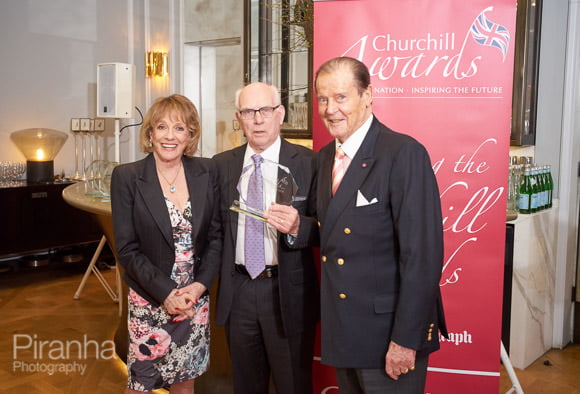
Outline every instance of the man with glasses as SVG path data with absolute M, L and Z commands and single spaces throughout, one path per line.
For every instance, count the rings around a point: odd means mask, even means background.
M 237 117 L 248 143 L 215 156 L 219 174 L 221 218 L 224 232 L 224 242 L 220 280 L 217 299 L 216 323 L 225 326 L 232 364 L 235 394 L 267 394 L 271 374 L 277 394 L 303 394 L 312 392 L 312 362 L 315 327 L 319 311 L 318 280 L 310 246 L 318 240 L 318 227 L 315 217 L 316 154 L 309 149 L 289 143 L 279 135 L 286 111 L 274 86 L 259 82 L 248 85 L 236 93 Z M 290 171 L 299 187 L 290 205 L 278 204 L 280 197 L 277 193 L 278 163 Z M 265 210 L 265 222 L 229 209 L 234 201 L 244 201 L 253 208 Z

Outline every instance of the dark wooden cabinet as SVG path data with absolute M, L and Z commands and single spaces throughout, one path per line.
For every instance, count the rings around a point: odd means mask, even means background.
M 62 199 L 62 190 L 72 183 L 64 182 L 62 183 L 32 184 L 23 184 L 18 186 L 0 187 L 0 258 L 38 253 L 42 251 L 61 248 L 78 244 L 98 241 L 102 237 L 102 232 L 90 214 L 71 206 Z

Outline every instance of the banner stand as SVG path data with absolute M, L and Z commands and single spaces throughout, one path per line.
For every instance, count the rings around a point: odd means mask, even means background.
M 524 394 L 501 340 L 505 243 L 505 217 L 512 102 L 517 4 L 514 0 L 430 1 L 362 0 L 356 1 L 314 0 L 313 71 L 335 56 L 352 56 L 367 65 L 371 77 L 373 114 L 391 129 L 411 136 L 421 143 L 428 152 L 439 188 L 444 236 L 444 255 L 440 283 L 449 336 L 429 358 L 429 370 L 424 392 L 434 394 L 497 393 L 500 386 L 500 361 L 504 364 L 510 379 L 510 393 Z M 315 110 L 312 115 L 313 147 L 316 151 L 333 140 Z M 324 389 L 316 394 L 329 393 L 336 388 L 335 377 L 321 372 L 314 375 L 315 383 Z
M 512 365 L 508 355 L 505 349 L 503 342 L 501 342 L 501 359 L 504 366 L 512 383 L 512 388 L 505 393 L 508 394 L 515 392 L 517 394 L 524 394 L 523 390 L 520 384 Z

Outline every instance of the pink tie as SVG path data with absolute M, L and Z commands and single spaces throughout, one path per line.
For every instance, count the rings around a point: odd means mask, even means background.
M 347 170 L 351 160 L 344 152 L 341 147 L 338 147 L 336 151 L 335 156 L 334 164 L 332 172 L 332 195 L 334 196 Z

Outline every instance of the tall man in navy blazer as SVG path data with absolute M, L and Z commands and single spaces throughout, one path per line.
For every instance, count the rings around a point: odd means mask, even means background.
M 335 367 L 340 393 L 423 393 L 429 353 L 439 349 L 438 329 L 446 336 L 446 331 L 439 285 L 443 260 L 443 236 L 439 192 L 428 154 L 422 145 L 409 136 L 392 131 L 377 120 L 372 113 L 372 90 L 368 68 L 356 59 L 343 57 L 328 60 L 317 71 L 315 83 L 319 114 L 326 127 L 335 140 L 320 150 L 317 198 L 317 211 L 320 229 L 322 279 L 321 294 L 322 362 Z M 347 169 L 333 195 L 333 176 L 340 178 L 340 168 Z M 335 162 L 335 151 L 345 152 L 347 162 Z
M 319 296 L 318 279 L 310 245 L 318 240 L 318 226 L 315 218 L 316 154 L 310 149 L 289 143 L 279 135 L 285 112 L 277 88 L 257 81 L 238 91 L 236 98 L 237 116 L 248 143 L 215 156 L 220 182 L 220 208 L 224 233 L 223 255 L 217 301 L 216 319 L 217 325 L 225 325 L 232 363 L 235 394 L 268 394 L 269 380 L 272 375 L 277 394 L 307 394 L 312 392 L 312 362 L 315 327 L 319 314 Z M 234 200 L 246 199 L 247 193 L 243 182 L 237 187 L 244 168 L 255 168 L 252 156 L 259 155 L 264 159 L 286 166 L 294 176 L 298 189 L 292 205 L 270 204 L 277 200 L 277 191 L 264 189 L 267 224 L 263 223 L 266 269 L 254 279 L 247 273 L 245 257 L 245 232 L 249 231 L 245 224 L 251 218 L 228 209 Z M 264 186 L 267 178 L 267 168 L 264 172 Z

